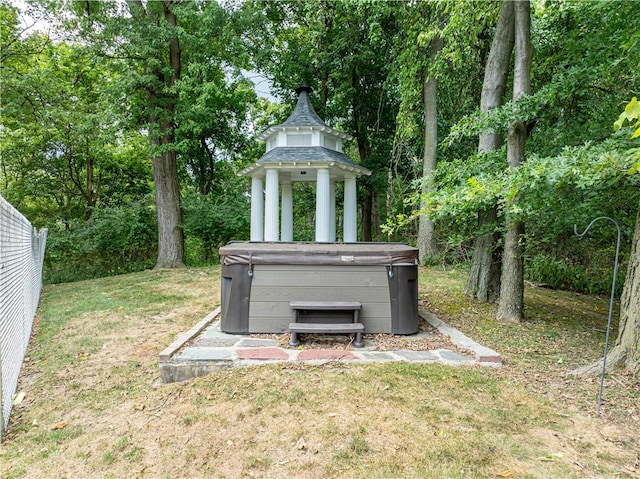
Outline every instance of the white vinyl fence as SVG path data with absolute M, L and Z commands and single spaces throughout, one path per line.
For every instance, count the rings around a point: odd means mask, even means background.
M 47 234 L 47 229 L 37 231 L 24 216 L 0 196 L 0 401 L 2 417 L 0 423 L 0 440 L 7 427 L 17 386 L 18 378 L 29 340 L 42 286 L 42 270 Z

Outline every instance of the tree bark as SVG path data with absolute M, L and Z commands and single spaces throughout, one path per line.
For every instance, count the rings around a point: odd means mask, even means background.
M 152 143 L 159 151 L 152 159 L 154 179 L 156 207 L 158 218 L 158 253 L 156 268 L 169 268 L 184 267 L 184 237 L 182 227 L 182 213 L 180 207 L 180 193 L 176 153 L 172 146 L 175 142 L 174 129 L 174 119 L 175 99 L 172 94 L 162 92 L 158 96 L 164 103 L 163 119 L 151 118 L 151 123 L 159 123 L 159 133 L 157 137 L 152 137 Z M 181 76 L 181 51 L 177 35 L 174 33 L 169 42 L 169 52 L 170 73 L 167 77 L 161 70 L 155 72 L 158 79 L 162 81 L 164 86 L 170 88 Z M 164 18 L 168 25 L 174 29 L 177 25 L 177 18 L 170 8 L 173 2 L 169 0 L 164 0 L 162 5 Z
M 640 205 L 639 203 L 634 235 L 632 242 L 632 248 L 621 300 L 621 315 L 618 338 L 614 347 L 611 352 L 610 362 L 612 367 L 621 366 L 633 372 L 636 376 L 640 376 Z
M 496 230 L 495 225 L 498 215 L 497 205 L 478 213 L 478 230 L 480 234 L 475 239 L 470 272 L 465 289 L 466 293 L 483 302 L 494 302 L 498 299 L 500 287 L 501 265 L 501 257 L 502 249 L 500 245 L 501 236 Z M 480 104 L 481 111 L 486 112 L 502 105 L 509 71 L 510 61 L 514 43 L 514 11 L 512 2 L 505 0 L 502 5 L 499 18 L 486 65 Z M 485 132 L 479 136 L 478 154 L 486 153 L 498 150 L 502 144 L 502 139 L 497 132 Z
M 365 195 L 364 202 L 362 206 L 361 233 L 361 241 L 366 242 L 372 241 L 372 224 L 373 202 L 373 191 L 369 186 L 365 191 Z
M 506 212 L 507 224 L 507 230 L 504 247 L 502 269 L 500 295 L 497 316 L 498 320 L 509 320 L 522 321 L 524 317 L 524 277 L 523 258 L 524 224 L 509 214 L 509 204 Z M 515 0 L 514 4 L 515 30 L 515 55 L 513 97 L 514 108 L 519 100 L 530 93 L 530 77 L 532 58 L 532 48 L 530 34 L 530 0 Z M 507 158 L 508 168 L 518 168 L 525 160 L 525 146 L 527 133 L 526 126 L 522 121 L 514 121 L 509 128 L 507 143 Z M 517 198 L 512 201 L 517 202 Z
M 363 123 L 361 116 L 361 108 L 358 99 L 354 96 L 352 101 L 354 128 L 354 135 L 358 148 L 361 164 L 366 166 L 371 152 L 371 146 L 368 139 L 366 126 Z M 365 193 L 364 202 L 362 206 L 361 231 L 361 241 L 368 242 L 372 241 L 372 219 L 374 194 L 373 190 L 374 186 L 369 182 L 364 183 Z M 354 66 L 351 73 L 351 78 L 352 86 L 356 94 L 360 90 L 359 83 L 359 78 Z
M 621 298 L 619 334 L 614 347 L 608 353 L 606 366 L 608 371 L 622 367 L 632 372 L 636 377 L 640 377 L 640 205 L 639 203 L 630 257 L 624 286 Z M 575 374 L 595 375 L 601 373 L 603 361 L 602 359 L 595 363 L 575 370 Z
M 494 304 L 499 298 L 502 255 L 501 235 L 497 230 L 498 212 L 495 206 L 479 213 L 478 224 L 478 231 L 488 230 L 476 238 L 469 276 L 465 288 L 465 292 L 480 301 Z
M 424 123 L 423 181 L 421 189 L 421 211 L 426 207 L 424 197 L 434 189 L 433 177 L 437 163 L 437 79 L 431 70 L 425 76 L 423 87 Z M 435 229 L 434 222 L 425 215 L 421 213 L 419 223 L 417 243 L 419 251 L 419 259 L 422 264 L 428 259 L 436 257 L 438 253 L 435 236 Z M 432 40 L 430 47 L 430 65 L 432 66 L 443 46 L 443 38 L 437 37 Z
M 155 197 L 158 220 L 158 253 L 156 268 L 169 268 L 184 267 L 184 239 L 182 227 L 182 215 L 179 201 L 180 195 L 177 171 L 177 161 L 175 151 L 165 151 L 152 159 L 155 190 Z M 173 140 L 170 135 L 164 139 L 168 142 Z

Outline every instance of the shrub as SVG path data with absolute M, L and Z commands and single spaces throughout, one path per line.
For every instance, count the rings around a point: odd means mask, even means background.
M 96 208 L 88 221 L 76 220 L 66 225 L 59 225 L 49 230 L 45 260 L 44 281 L 50 283 L 68 282 L 143 270 L 153 266 L 157 252 L 157 229 L 156 216 L 153 208 L 143 203 L 134 203 L 126 206 L 107 208 Z
M 249 238 L 250 222 L 250 205 L 248 199 L 240 195 L 236 196 L 229 195 L 217 196 L 194 196 L 185 197 L 182 202 L 183 206 L 186 258 L 187 264 L 193 266 L 197 265 L 214 264 L 218 262 L 217 248 L 234 239 L 245 240 Z

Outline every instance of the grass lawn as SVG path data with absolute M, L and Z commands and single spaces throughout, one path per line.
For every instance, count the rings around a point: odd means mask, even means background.
M 290 364 L 236 369 L 182 383 L 159 385 L 158 355 L 179 333 L 187 330 L 219 304 L 219 267 L 170 271 L 154 271 L 45 287 L 19 388 L 26 398 L 14 407 L 8 431 L 0 448 L 0 478 L 439 478 L 595 478 L 640 477 L 640 381 L 620 371 L 607 376 L 601 416 L 594 416 L 599 378 L 576 377 L 569 372 L 601 357 L 609 300 L 531 287 L 526 290 L 527 323 L 500 323 L 494 320 L 495 306 L 476 303 L 461 293 L 465 270 L 420 269 L 420 297 L 423 306 L 477 341 L 503 354 L 507 363 L 501 368 L 462 368 L 401 363 L 350 365 L 332 363 L 319 367 Z

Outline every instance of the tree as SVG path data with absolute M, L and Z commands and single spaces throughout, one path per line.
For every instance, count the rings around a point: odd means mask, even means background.
M 465 291 L 477 299 L 484 302 L 496 302 L 499 296 L 500 285 L 502 249 L 500 242 L 501 236 L 497 227 L 498 215 L 498 205 L 494 205 L 478 213 L 478 235 L 475 240 L 471 265 Z M 514 41 L 514 16 L 513 3 L 509 1 L 503 1 L 491 48 L 486 63 L 480 105 L 481 112 L 487 113 L 503 104 Z M 482 154 L 494 152 L 500 149 L 502 142 L 501 135 L 496 131 L 488 131 L 480 134 L 478 145 L 478 153 Z
M 182 73 L 181 51 L 177 11 L 181 8 L 196 8 L 192 3 L 182 5 L 171 0 L 153 1 L 129 0 L 125 3 L 113 1 L 107 2 L 90 2 L 84 1 L 43 3 L 58 16 L 72 35 L 76 35 L 81 42 L 90 44 L 98 58 L 106 59 L 122 67 L 120 93 L 134 110 L 133 115 L 148 132 L 155 190 L 156 207 L 158 218 L 158 250 L 157 267 L 175 267 L 184 266 L 184 239 L 181 227 L 182 218 L 175 143 L 176 85 Z
M 0 140 L 3 155 L 1 173 L 3 195 L 39 226 L 52 227 L 54 222 L 59 221 L 67 225 L 75 218 L 87 220 L 98 206 L 107 204 L 114 206 L 144 197 L 149 191 L 144 156 L 147 150 L 140 142 L 141 134 L 125 129 L 119 109 L 105 86 L 116 81 L 117 74 L 110 64 L 100 61 L 85 45 L 53 42 L 39 32 L 20 38 L 17 26 L 6 25 L 7 31 L 3 32 L 3 99 L 1 107 L 3 133 Z
M 620 305 L 620 316 L 619 334 L 614 347 L 609 353 L 607 360 L 610 367 L 624 367 L 632 371 L 636 376 L 640 376 L 640 205 L 639 203 L 635 231 L 633 237 L 630 257 Z
M 147 83 L 148 119 L 150 130 L 150 139 L 152 147 L 152 159 L 156 206 L 158 218 L 158 253 L 156 268 L 165 268 L 184 267 L 184 234 L 182 228 L 182 212 L 180 208 L 180 192 L 175 144 L 175 117 L 176 95 L 172 91 L 175 84 L 180 78 L 182 69 L 180 42 L 177 31 L 178 20 L 174 8 L 174 2 L 170 0 L 163 0 L 160 8 L 149 1 L 146 6 L 140 1 L 128 1 L 129 8 L 133 21 L 164 26 L 163 36 L 165 39 L 164 50 L 153 52 L 154 62 L 144 62 L 145 71 L 153 80 Z
M 429 46 L 429 67 L 423 76 L 424 133 L 423 164 L 421 193 L 423 197 L 435 188 L 434 177 L 437 163 L 438 119 L 437 100 L 438 82 L 435 71 L 435 63 L 443 47 L 443 40 L 440 34 L 436 33 Z M 419 251 L 419 259 L 422 264 L 428 259 L 436 257 L 438 253 L 435 231 L 435 223 L 426 214 L 420 214 L 419 221 L 417 244 Z M 424 199 L 420 208 L 424 209 Z
M 507 225 L 503 256 L 500 295 L 497 315 L 498 319 L 519 321 L 524 319 L 524 270 L 523 259 L 524 237 L 524 222 L 511 216 L 509 210 L 517 206 L 517 198 L 513 198 L 512 203 L 508 204 L 506 213 Z M 514 109 L 518 108 L 518 101 L 530 93 L 532 50 L 530 31 L 530 0 L 515 0 L 514 5 L 515 57 L 513 88 L 513 103 Z M 525 123 L 520 119 L 515 119 L 509 127 L 507 142 L 507 162 L 509 168 L 518 168 L 525 160 L 525 147 L 527 132 Z
M 153 170 L 156 210 L 158 218 L 158 249 L 157 268 L 184 266 L 184 235 L 182 224 L 180 172 L 188 187 L 194 185 L 204 194 L 211 193 L 219 171 L 215 164 L 225 161 L 244 148 L 246 141 L 241 139 L 247 117 L 247 105 L 255 99 L 250 83 L 239 79 L 239 71 L 249 60 L 243 51 L 228 12 L 215 2 L 155 0 L 47 2 L 40 0 L 48 8 L 52 8 L 68 30 L 78 41 L 89 45 L 97 58 L 114 65 L 120 72 L 118 82 L 110 86 L 115 102 L 122 104 L 131 122 L 138 130 L 146 132 L 149 142 L 149 154 Z

